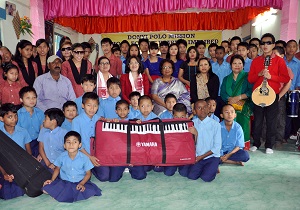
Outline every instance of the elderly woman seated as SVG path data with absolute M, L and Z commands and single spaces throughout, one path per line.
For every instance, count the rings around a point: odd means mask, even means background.
M 160 71 L 162 75 L 160 78 L 158 78 L 153 82 L 151 90 L 152 97 L 154 101 L 154 107 L 153 112 L 159 116 L 165 109 L 166 111 L 166 105 L 164 101 L 165 96 L 170 93 L 174 94 L 176 96 L 177 100 L 178 103 L 182 103 L 186 105 L 189 114 L 190 112 L 191 114 L 190 96 L 189 92 L 188 92 L 183 83 L 176 78 L 171 75 L 173 74 L 175 67 L 174 68 L 174 63 L 173 61 L 168 59 L 165 59 L 161 61 L 160 66 Z

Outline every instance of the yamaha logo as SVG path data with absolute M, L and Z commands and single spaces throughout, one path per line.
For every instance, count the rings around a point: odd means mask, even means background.
M 157 147 L 157 142 L 136 142 L 136 147 Z

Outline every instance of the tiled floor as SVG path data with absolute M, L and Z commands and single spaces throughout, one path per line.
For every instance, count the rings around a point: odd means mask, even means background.
M 213 182 L 209 183 L 205 183 L 200 180 L 194 181 L 181 177 L 178 173 L 171 177 L 167 177 L 160 173 L 150 172 L 145 180 L 140 181 L 132 180 L 129 173 L 125 173 L 122 179 L 117 183 L 102 183 L 94 178 L 92 179 L 102 190 L 102 197 L 93 197 L 88 200 L 75 203 L 59 203 L 46 194 L 36 198 L 23 197 L 7 201 L 0 200 L 0 210 L 10 210 L 23 209 L 27 210 L 36 209 L 44 210 L 53 209 L 68 209 L 72 210 L 81 209 L 159 209 L 225 209 L 229 210 L 236 209 L 253 209 L 257 210 L 266 209 L 300 209 L 300 152 L 295 151 L 294 142 L 292 142 L 275 151 L 273 155 L 266 155 L 263 150 L 259 150 L 254 153 L 250 153 L 251 159 L 244 167 L 224 165 L 220 166 L 221 172 Z

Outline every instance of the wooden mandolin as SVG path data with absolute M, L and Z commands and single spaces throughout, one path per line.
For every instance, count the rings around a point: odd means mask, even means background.
M 274 103 L 274 102 L 276 98 L 276 94 L 274 90 L 270 87 L 267 81 L 267 78 L 264 78 L 262 84 L 255 89 L 252 94 L 252 99 L 253 103 L 259 106 L 264 107 L 269 106 Z M 268 68 L 269 65 L 270 67 L 271 58 L 270 56 L 266 56 L 264 64 L 266 71 Z

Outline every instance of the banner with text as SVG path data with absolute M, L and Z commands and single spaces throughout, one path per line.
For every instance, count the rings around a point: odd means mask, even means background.
M 149 41 L 154 41 L 158 43 L 162 41 L 168 41 L 169 43 L 170 44 L 175 42 L 179 39 L 183 39 L 187 41 L 188 45 L 188 47 L 194 45 L 196 41 L 201 40 L 202 40 L 208 45 L 212 43 L 220 44 L 222 40 L 222 31 L 185 31 L 175 32 L 165 31 L 167 32 L 162 32 L 134 33 L 135 32 L 129 33 L 111 33 L 101 34 L 102 38 L 110 38 L 113 42 L 114 43 L 120 44 L 123 40 L 127 40 L 130 44 L 137 43 L 139 39 L 149 39 Z

